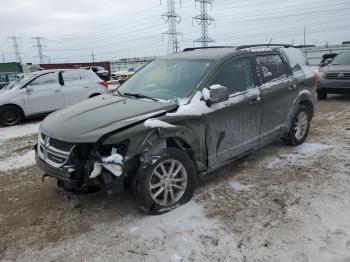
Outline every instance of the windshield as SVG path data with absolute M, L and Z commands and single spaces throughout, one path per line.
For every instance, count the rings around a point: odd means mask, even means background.
M 29 75 L 25 75 L 20 77 L 19 78 L 8 85 L 7 84 L 6 89 L 11 89 L 15 87 L 16 86 L 25 84 L 38 75 L 34 74 L 27 74 Z
M 350 52 L 346 52 L 348 53 L 341 53 L 336 56 L 333 60 L 331 64 L 334 65 L 350 65 Z
M 120 93 L 137 94 L 158 99 L 170 100 L 174 100 L 187 97 L 192 93 L 200 81 L 208 71 L 214 62 L 211 60 L 172 60 L 157 60 L 150 63 L 143 68 L 122 85 L 118 90 Z

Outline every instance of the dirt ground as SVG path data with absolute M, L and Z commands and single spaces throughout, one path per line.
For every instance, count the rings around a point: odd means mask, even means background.
M 319 102 L 315 118 L 312 123 L 309 136 L 305 144 L 295 148 L 276 143 L 199 180 L 194 199 L 186 205 L 162 216 L 146 216 L 139 211 L 129 193 L 109 197 L 102 193 L 77 196 L 67 194 L 57 189 L 54 179 L 41 180 L 41 174 L 34 166 L 29 152 L 36 139 L 36 135 L 9 138 L 0 142 L 0 261 L 265 261 L 290 261 L 294 262 L 321 261 L 350 262 L 350 96 L 331 96 L 328 100 Z M 27 128 L 25 124 L 18 128 Z

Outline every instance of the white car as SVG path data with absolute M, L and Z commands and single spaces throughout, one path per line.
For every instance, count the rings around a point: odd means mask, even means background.
M 119 72 L 115 72 L 111 74 L 111 78 L 115 80 L 118 80 L 120 84 L 124 83 L 127 80 L 133 75 L 136 73 L 132 71 L 117 71 Z
M 89 70 L 79 69 L 75 70 L 47 70 L 26 74 L 17 80 L 12 84 L 7 86 L 0 90 L 0 123 L 6 126 L 14 125 L 18 123 L 24 118 L 45 114 L 55 111 L 89 98 L 105 93 L 108 87 L 107 83 L 102 81 L 95 73 Z

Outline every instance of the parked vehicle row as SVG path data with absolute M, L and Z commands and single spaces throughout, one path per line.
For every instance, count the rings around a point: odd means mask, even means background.
M 117 71 L 119 72 L 115 72 L 111 74 L 111 78 L 114 80 L 116 80 L 120 83 L 118 84 L 122 84 L 126 81 L 133 75 L 134 75 L 135 72 L 131 71 Z
M 317 84 L 317 94 L 318 98 L 322 100 L 327 99 L 327 94 L 350 94 L 350 52 L 345 52 L 337 54 L 327 65 L 320 68 L 318 73 L 319 75 L 319 80 Z
M 302 144 L 307 137 L 316 101 L 316 79 L 312 70 L 296 57 L 303 57 L 299 50 L 287 46 L 265 47 L 246 46 L 237 48 L 220 48 L 188 49 L 183 52 L 162 57 L 148 64 L 122 85 L 112 94 L 106 94 L 77 104 L 50 115 L 43 121 L 40 127 L 36 149 L 36 162 L 46 175 L 57 179 L 58 186 L 68 191 L 80 193 L 99 188 L 110 194 L 122 192 L 128 185 L 132 190 L 137 201 L 144 211 L 154 213 L 166 212 L 190 200 L 194 192 L 197 176 L 208 173 L 281 137 L 285 143 L 295 146 Z
M 105 93 L 107 88 L 107 83 L 102 81 L 97 75 L 91 71 L 81 69 L 79 70 L 47 70 L 26 74 L 0 90 L 0 123 L 6 126 L 18 124 L 22 119 L 38 115 L 45 114 L 55 111 L 89 98 Z

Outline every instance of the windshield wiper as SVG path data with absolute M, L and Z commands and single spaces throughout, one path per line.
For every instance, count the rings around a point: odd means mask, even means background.
M 152 100 L 158 102 L 156 101 L 160 101 L 159 100 L 152 97 L 147 96 L 142 94 L 134 93 L 123 93 L 123 95 L 136 97 L 137 98 L 143 98 Z

